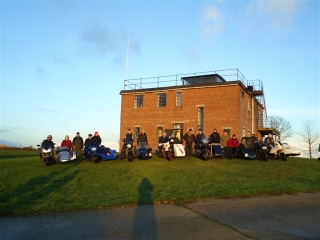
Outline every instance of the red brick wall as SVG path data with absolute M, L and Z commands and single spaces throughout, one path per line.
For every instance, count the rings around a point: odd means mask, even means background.
M 250 112 L 248 109 L 248 98 L 252 98 L 246 92 L 242 94 L 243 88 L 236 84 L 232 85 L 196 88 L 174 89 L 164 91 L 167 95 L 167 103 L 166 107 L 156 107 L 156 94 L 161 92 L 154 92 L 126 93 L 122 94 L 121 109 L 120 140 L 126 133 L 128 128 L 133 128 L 138 125 L 147 132 L 149 142 L 149 146 L 155 149 L 158 141 L 157 134 L 157 126 L 161 125 L 165 129 L 172 129 L 174 123 L 184 123 L 184 131 L 190 128 L 197 129 L 197 106 L 204 106 L 204 126 L 203 130 L 206 135 L 212 134 L 213 128 L 217 128 L 219 133 L 222 133 L 223 128 L 231 128 L 230 134 L 236 134 L 240 140 L 242 136 L 242 129 L 244 128 L 247 136 L 249 130 L 251 133 L 253 128 L 255 132 L 257 127 L 252 128 L 252 104 Z M 134 109 L 134 95 L 144 95 L 143 108 Z M 182 107 L 176 107 L 176 91 L 182 91 Z M 256 115 L 255 111 L 254 125 L 256 125 Z

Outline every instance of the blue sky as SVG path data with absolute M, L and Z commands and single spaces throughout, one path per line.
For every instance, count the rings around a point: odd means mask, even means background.
M 319 131 L 319 1 L 102 1 L 2 1 L 0 6 L 1 14 L 1 110 L 0 143 L 11 145 L 34 146 L 51 133 L 55 142 L 60 143 L 67 133 L 72 139 L 78 130 L 84 138 L 90 133 L 99 131 L 104 143 L 113 146 L 119 140 L 121 91 L 126 77 L 127 40 L 130 39 L 128 73 L 128 79 L 210 71 L 237 68 L 249 79 L 261 79 L 263 83 L 268 115 L 280 115 L 293 124 L 295 133 L 301 130 L 301 122 L 312 120 Z M 298 145 L 300 137 L 296 135 L 287 141 L 292 145 Z

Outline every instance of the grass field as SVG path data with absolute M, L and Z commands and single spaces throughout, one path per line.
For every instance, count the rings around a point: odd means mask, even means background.
M 130 163 L 126 160 L 112 160 L 96 164 L 82 160 L 68 164 L 58 164 L 46 167 L 41 163 L 37 151 L 0 150 L 0 179 L 1 183 L 0 192 L 0 216 L 30 215 L 66 211 L 79 211 L 89 209 L 123 207 L 142 204 L 155 204 L 160 203 L 181 204 L 194 199 L 211 197 L 226 198 L 261 195 L 262 194 L 278 194 L 300 192 L 312 192 L 320 190 L 320 164 L 315 160 L 296 158 L 288 158 L 288 161 L 271 160 L 267 162 L 242 160 L 214 159 L 203 161 L 197 158 L 185 159 L 174 158 L 172 162 L 154 156 L 148 160 L 140 160 L 136 159 Z

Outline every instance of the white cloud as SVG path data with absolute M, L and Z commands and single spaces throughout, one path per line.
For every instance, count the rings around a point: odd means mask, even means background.
M 226 19 L 225 14 L 218 8 L 213 6 L 209 6 L 204 10 L 203 15 L 203 17 L 202 36 L 207 37 L 212 36 L 216 36 L 222 33 L 225 25 Z
M 250 15 L 256 19 L 253 24 L 264 25 L 271 28 L 271 29 L 276 30 L 286 31 L 290 29 L 293 19 L 299 8 L 301 1 L 287 1 L 283 0 L 279 1 L 255 1 L 250 2 L 247 6 L 247 14 Z

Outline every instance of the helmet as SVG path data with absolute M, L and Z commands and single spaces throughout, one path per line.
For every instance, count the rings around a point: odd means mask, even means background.
M 50 141 L 52 139 L 52 135 L 48 135 L 47 138 L 48 140 L 50 137 Z

